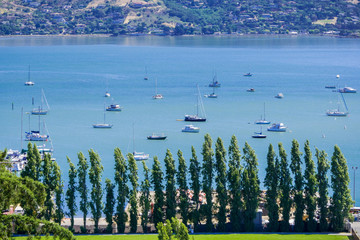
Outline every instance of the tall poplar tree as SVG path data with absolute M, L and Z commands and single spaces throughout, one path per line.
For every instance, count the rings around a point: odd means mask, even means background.
M 182 216 L 182 224 L 183 222 L 186 226 L 187 225 L 188 217 L 188 213 L 189 205 L 187 192 L 188 188 L 187 183 L 187 168 L 185 160 L 181 151 L 179 150 L 177 154 L 179 163 L 178 167 L 177 176 L 177 183 L 179 187 L 180 196 L 179 194 L 180 205 L 179 203 L 181 218 Z
M 99 232 L 99 221 L 102 215 L 103 205 L 102 199 L 103 195 L 102 186 L 101 182 L 102 182 L 101 176 L 102 178 L 103 167 L 101 163 L 101 160 L 98 154 L 92 149 L 90 149 L 89 152 L 90 165 L 89 176 L 90 182 L 92 186 L 91 187 L 91 193 L 90 208 L 94 222 L 94 228 L 95 226 L 94 232 L 97 233 Z
M 156 227 L 160 221 L 162 224 L 163 220 L 163 209 L 164 205 L 163 180 L 163 171 L 162 173 L 160 162 L 159 162 L 157 157 L 155 155 L 154 160 L 154 162 L 152 167 L 151 182 L 153 186 L 154 192 L 154 206 L 153 221 Z
M 243 149 L 243 159 L 245 163 L 242 180 L 243 184 L 244 212 L 244 223 L 245 231 L 254 231 L 254 219 L 256 218 L 256 214 L 258 209 L 260 189 L 260 181 L 258 177 L 258 163 L 257 158 L 255 152 L 247 142 L 245 142 L 245 146 Z
M 40 181 L 41 176 L 42 172 L 42 159 L 39 151 L 36 145 L 37 144 L 34 144 L 32 154 L 33 152 L 33 155 L 35 163 L 36 172 L 35 173 L 35 178 L 34 180 Z
M 280 179 L 279 179 L 280 201 L 280 206 L 283 218 L 281 223 L 280 230 L 283 232 L 288 232 L 290 229 L 289 221 L 290 217 L 290 213 L 292 202 L 290 195 L 292 180 L 290 174 L 290 172 L 287 160 L 287 155 L 285 150 L 283 147 L 282 143 L 278 143 L 279 151 L 279 155 L 280 159 L 279 168 L 280 172 L 279 173 Z
M 350 193 L 350 190 L 348 186 L 350 181 L 349 177 L 347 164 L 346 160 L 339 147 L 335 145 L 333 154 L 331 160 L 331 184 L 333 192 L 333 196 L 331 202 L 331 214 L 332 212 L 331 220 L 332 229 L 336 232 L 343 230 L 344 219 L 348 217 L 350 209 L 353 203 Z
M 28 177 L 32 179 L 36 180 L 37 173 L 37 169 L 36 167 L 37 165 L 35 157 L 33 153 L 33 150 L 31 142 L 28 143 L 27 158 L 27 163 L 23 171 L 21 171 L 21 177 Z
M 119 148 L 115 148 L 114 152 L 115 164 L 115 175 L 114 179 L 117 186 L 117 193 L 116 200 L 117 204 L 115 216 L 115 220 L 117 224 L 117 232 L 120 233 L 124 233 L 125 229 L 125 224 L 128 218 L 125 209 L 127 198 L 128 198 L 129 190 L 127 183 L 128 179 L 127 172 L 127 164 L 125 159 L 120 149 Z
M 78 190 L 80 198 L 80 210 L 82 211 L 83 215 L 83 226 L 80 227 L 82 233 L 86 233 L 87 232 L 86 227 L 86 219 L 88 212 L 89 203 L 88 198 L 87 182 L 88 170 L 89 166 L 87 160 L 81 151 L 78 154 L 78 160 L 79 160 L 77 165 L 78 167 L 77 174 L 78 172 Z
M 105 183 L 106 201 L 104 210 L 105 218 L 107 223 L 106 232 L 108 233 L 112 233 L 113 227 L 112 229 L 113 220 L 113 216 L 115 203 L 114 192 L 115 185 L 112 183 L 110 179 L 106 178 Z
M 200 187 L 201 187 L 200 183 L 201 167 L 196 154 L 195 148 L 192 145 L 191 149 L 192 153 L 192 157 L 190 159 L 190 169 L 189 167 L 191 179 L 190 185 L 193 192 L 193 198 L 195 207 L 192 212 L 192 220 L 194 224 L 194 231 L 197 232 L 198 230 L 198 226 L 200 219 L 199 205 L 199 201 Z
M 63 196 L 63 181 L 62 181 L 60 168 L 56 162 L 54 162 L 56 161 L 52 162 L 52 173 L 54 181 L 55 205 L 56 205 L 55 214 L 54 218 L 55 222 L 61 225 L 61 222 L 64 216 Z
M 165 202 L 166 210 L 166 219 L 170 219 L 174 217 L 175 217 L 176 211 L 176 186 L 175 175 L 176 173 L 175 162 L 169 149 L 167 149 L 166 155 L 164 161 L 165 163 L 166 173 L 165 177 L 166 181 L 166 204 Z
M 279 210 L 278 201 L 279 193 L 278 195 L 279 185 L 279 176 L 278 161 L 274 150 L 272 145 L 270 144 L 268 149 L 267 158 L 267 163 L 266 174 L 265 178 L 264 185 L 267 190 L 266 195 L 266 202 L 265 206 L 268 211 L 269 221 L 268 230 L 272 232 L 277 232 L 279 228 Z
M 138 210 L 137 201 L 137 197 L 138 177 L 137 171 L 138 169 L 133 154 L 129 153 L 130 154 L 127 154 L 129 170 L 129 180 L 132 186 L 131 190 L 130 191 L 130 200 L 129 198 L 130 206 L 130 232 L 132 233 L 136 233 L 137 229 L 137 214 Z
M 304 151 L 305 155 L 304 156 L 305 167 L 304 178 L 304 188 L 305 198 L 306 212 L 308 216 L 307 223 L 307 231 L 312 232 L 316 231 L 317 223 L 315 220 L 316 203 L 317 183 L 315 171 L 315 166 L 314 162 L 312 158 L 312 154 L 310 148 L 310 144 L 308 140 L 305 142 Z
M 43 171 L 43 184 L 45 185 L 46 193 L 45 208 L 45 212 L 44 216 L 46 220 L 50 221 L 52 219 L 54 210 L 54 203 L 52 198 L 53 196 L 54 191 L 56 187 L 56 181 L 57 179 L 55 178 L 52 166 L 51 158 L 49 154 L 45 154 L 43 162 L 42 173 Z
M 140 201 L 142 212 L 141 218 L 141 222 L 142 228 L 144 233 L 147 233 L 147 227 L 149 220 L 150 203 L 151 199 L 150 198 L 150 170 L 146 165 L 145 161 L 142 161 L 143 167 L 143 172 L 144 178 L 141 184 L 141 194 Z
M 217 219 L 218 220 L 217 231 L 222 232 L 226 231 L 226 221 L 227 209 L 226 211 L 227 203 L 227 199 L 228 199 L 226 186 L 227 182 L 226 161 L 227 163 L 226 156 L 226 151 L 224 147 L 223 142 L 219 137 L 215 145 L 215 156 L 216 160 L 215 162 L 216 176 L 215 180 L 216 184 L 217 200 L 219 204 L 218 208 Z
M 323 151 L 316 149 L 317 166 L 317 174 L 316 176 L 318 184 L 318 188 L 319 196 L 317 200 L 317 204 L 319 208 L 319 217 L 320 221 L 319 222 L 319 229 L 322 233 L 323 232 L 328 230 L 328 220 L 327 222 L 328 214 L 328 206 L 327 208 L 329 198 L 328 197 L 328 186 L 329 186 L 327 174 L 329 169 L 330 169 L 330 166 L 327 159 L 327 154 Z
M 291 161 L 290 168 L 294 176 L 294 183 L 293 190 L 295 210 L 295 225 L 294 230 L 297 232 L 303 232 L 304 230 L 303 216 L 305 207 L 304 205 L 303 192 L 303 177 L 301 169 L 301 163 L 302 165 L 301 156 L 302 154 L 299 149 L 299 144 L 295 139 L 292 141 L 291 156 Z
M 68 183 L 68 187 L 66 193 L 66 198 L 65 198 L 68 210 L 67 214 L 66 215 L 70 217 L 70 225 L 69 229 L 70 231 L 74 231 L 74 217 L 76 213 L 77 209 L 76 198 L 76 193 L 77 187 L 76 183 L 77 171 L 75 166 L 71 161 L 69 157 L 67 157 L 67 160 L 69 164 L 68 180 L 69 179 Z
M 230 209 L 230 220 L 232 227 L 232 232 L 241 232 L 241 224 L 243 221 L 241 213 L 242 205 L 243 204 L 241 194 L 241 175 L 242 175 L 241 156 L 240 151 L 236 137 L 234 134 L 231 138 L 228 155 L 229 156 L 228 173 L 228 178 L 230 195 L 229 199 Z
M 204 135 L 205 142 L 204 140 L 202 151 L 203 161 L 202 171 L 203 181 L 203 190 L 206 195 L 206 205 L 204 205 L 204 213 L 206 220 L 206 231 L 211 232 L 213 229 L 212 217 L 213 217 L 212 213 L 213 209 L 212 193 L 213 189 L 212 185 L 214 177 L 214 158 L 213 160 L 214 153 L 212 149 L 212 140 L 209 134 Z

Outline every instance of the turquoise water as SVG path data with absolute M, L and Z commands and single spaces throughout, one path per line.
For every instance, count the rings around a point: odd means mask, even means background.
M 337 107 L 338 95 L 323 86 L 330 85 L 349 86 L 360 90 L 360 42 L 356 39 L 346 39 L 311 37 L 132 37 L 107 38 L 85 37 L 47 37 L 36 38 L 17 37 L 13 38 L 0 38 L 0 101 L 1 117 L 0 148 L 21 149 L 21 107 L 26 112 L 40 104 L 41 88 L 44 90 L 51 109 L 45 119 L 55 150 L 54 154 L 67 180 L 67 156 L 77 163 L 77 153 L 93 148 L 100 154 L 104 167 L 104 177 L 113 179 L 113 149 L 118 146 L 124 153 L 133 151 L 132 139 L 134 126 L 135 149 L 163 159 L 168 147 L 176 158 L 176 151 L 180 148 L 188 161 L 192 144 L 200 156 L 204 133 L 209 133 L 215 141 L 218 136 L 223 139 L 227 148 L 232 134 L 236 135 L 241 146 L 247 141 L 255 150 L 258 156 L 261 180 L 265 174 L 267 150 L 269 143 L 283 142 L 289 155 L 292 139 L 297 139 L 303 148 L 304 140 L 309 139 L 313 148 L 324 149 L 331 157 L 335 143 L 341 147 L 349 166 L 359 166 L 360 148 L 359 144 L 360 128 L 359 93 L 344 95 L 351 114 L 345 118 L 325 117 L 326 110 Z M 202 95 L 211 93 L 212 89 L 206 86 L 212 81 L 212 76 L 215 71 L 222 86 L 216 90 L 219 99 L 203 99 L 208 122 L 193 124 L 201 128 L 199 135 L 180 132 L 185 123 L 176 119 L 183 119 L 184 114 L 193 114 L 195 110 L 197 88 L 198 83 Z M 283 122 L 290 130 L 285 133 L 272 133 L 264 131 L 269 136 L 265 139 L 252 139 L 251 135 L 260 128 L 252 123 L 262 115 L 264 101 L 266 105 L 266 118 L 274 122 Z M 112 129 L 93 129 L 92 124 L 103 121 L 104 104 L 117 103 L 124 107 L 122 112 L 106 114 L 107 122 L 114 124 Z M 168 136 L 167 141 L 147 141 L 146 136 L 154 132 L 165 132 Z M 158 83 L 158 92 L 164 95 L 164 100 L 152 100 L 155 90 L 155 77 Z M 31 80 L 35 82 L 34 87 L 25 87 L 29 63 L 31 67 Z M 38 129 L 38 118 L 32 115 L 30 123 L 32 129 Z M 24 114 L 23 123 L 24 131 L 29 129 L 28 115 Z M 285 95 L 283 99 L 273 98 L 279 91 Z M 107 99 L 103 97 L 106 90 L 110 90 L 111 98 Z M 150 79 L 144 82 L 145 65 Z M 360 191 L 357 187 L 356 200 L 360 203 Z M 243 77 L 246 72 L 254 73 L 252 77 Z M 249 88 L 256 88 L 254 93 L 245 92 Z M 360 172 L 355 179 L 360 185 Z M 148 159 L 147 165 L 152 166 L 152 159 Z M 353 172 L 350 171 L 352 191 Z M 32 107 L 32 96 L 36 104 Z M 336 79 L 338 73 L 341 77 Z

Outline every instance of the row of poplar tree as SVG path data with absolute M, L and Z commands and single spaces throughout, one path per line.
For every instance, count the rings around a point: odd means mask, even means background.
M 241 155 L 236 136 L 232 138 L 227 152 L 220 137 L 216 140 L 214 152 L 211 136 L 206 134 L 202 148 L 202 162 L 198 159 L 195 148 L 191 147 L 192 155 L 188 167 L 181 151 L 177 152 L 178 164 L 168 149 L 164 160 L 165 172 L 156 156 L 151 169 L 142 161 L 143 179 L 139 184 L 137 162 L 130 152 L 125 159 L 119 148 L 114 149 L 115 169 L 114 182 L 106 178 L 104 188 L 102 182 L 103 167 L 99 156 L 93 149 L 89 150 L 89 162 L 82 152 L 78 153 L 78 162 L 76 167 L 68 157 L 70 169 L 65 197 L 68 210 L 65 214 L 71 218 L 71 230 L 74 225 L 74 217 L 78 209 L 83 213 L 83 224 L 81 231 L 86 232 L 86 219 L 90 211 L 95 224 L 95 232 L 99 232 L 99 220 L 104 214 L 108 225 L 106 231 L 112 233 L 112 223 L 116 222 L 118 234 L 125 232 L 125 223 L 130 222 L 130 232 L 137 232 L 139 216 L 142 228 L 145 234 L 150 223 L 158 224 L 176 216 L 178 208 L 183 224 L 193 223 L 195 231 L 199 231 L 201 223 L 205 223 L 204 231 L 254 231 L 254 223 L 260 200 L 260 180 L 258 176 L 258 161 L 254 150 L 246 142 Z M 295 209 L 295 223 L 294 230 L 298 232 L 309 231 L 342 231 L 344 220 L 349 216 L 349 210 L 353 202 L 350 195 L 348 170 L 346 161 L 338 146 L 334 146 L 334 152 L 331 158 L 331 186 L 327 180 L 330 167 L 326 152 L 316 149 L 317 169 L 316 169 L 308 140 L 304 145 L 304 153 L 300 152 L 299 142 L 292 140 L 290 162 L 282 144 L 278 143 L 278 156 L 270 143 L 268 150 L 266 174 L 264 184 L 266 192 L 265 203 L 269 218 L 268 231 L 291 231 L 289 222 L 292 210 Z M 64 215 L 63 198 L 63 185 L 59 168 L 55 162 L 51 162 L 48 154 L 42 161 L 35 147 L 29 144 L 28 163 L 22 175 L 41 181 L 47 186 L 46 219 L 53 219 L 59 223 Z M 205 196 L 205 202 L 200 202 L 199 197 L 202 192 Z M 188 190 L 193 192 L 193 199 L 189 199 Z M 152 201 L 153 209 L 151 219 L 149 215 Z M 331 198 L 328 193 L 330 185 L 333 193 Z M 129 217 L 124 209 L 129 204 Z M 77 207 L 77 197 L 81 198 Z M 55 205 L 51 200 L 55 197 Z

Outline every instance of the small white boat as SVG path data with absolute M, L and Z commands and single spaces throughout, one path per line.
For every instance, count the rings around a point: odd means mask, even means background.
M 344 112 L 337 110 L 329 110 L 326 112 L 327 116 L 342 117 L 346 117 L 348 114 L 348 112 Z
M 266 138 L 267 136 L 266 135 L 262 133 L 262 127 L 260 131 L 261 132 L 254 132 L 254 135 L 252 135 L 252 138 Z
M 23 84 L 26 86 L 33 86 L 35 83 L 31 81 L 30 80 L 30 66 L 29 64 L 28 77 L 28 81 L 27 81 Z
M 107 90 L 104 96 L 105 97 L 110 97 L 111 95 Z
M 26 81 L 24 84 L 24 85 L 29 86 L 33 86 L 35 83 L 31 81 Z
M 152 98 L 156 100 L 157 99 L 163 99 L 163 97 L 161 93 L 160 95 L 157 91 L 157 77 L 155 80 L 155 94 Z
M 163 96 L 161 94 L 157 94 L 153 96 L 153 99 L 163 99 Z
M 144 152 L 133 152 L 134 159 L 137 161 L 147 160 L 149 158 L 149 154 L 145 154 Z
M 274 97 L 277 98 L 282 99 L 284 97 L 283 93 L 279 93 Z
M 25 141 L 47 141 L 49 137 L 48 135 L 41 135 L 39 131 L 33 131 L 29 132 L 26 132 Z
M 250 88 L 245 91 L 249 92 L 255 92 L 255 89 L 254 88 Z
M 218 97 L 213 91 L 213 93 L 205 95 L 204 96 L 204 97 L 211 98 L 217 98 Z
M 197 99 L 197 106 L 196 104 L 197 111 L 196 115 L 185 115 L 184 120 L 184 121 L 197 122 L 205 122 L 206 120 L 206 116 L 203 104 L 202 99 L 199 88 L 197 85 L 198 92 Z M 200 106 L 200 111 L 202 116 L 199 116 L 199 104 Z
M 106 111 L 121 111 L 122 109 L 119 104 L 112 104 L 106 108 Z
M 349 112 L 348 113 L 348 108 L 344 97 L 342 93 L 343 92 L 338 93 L 341 95 L 344 106 L 345 106 L 346 112 L 340 111 L 340 106 L 338 106 L 338 109 L 333 110 L 329 110 L 326 112 L 327 116 L 340 117 L 345 117 L 347 116 Z
M 44 92 L 42 88 L 42 90 L 41 104 L 38 108 L 34 108 L 31 112 L 32 115 L 46 115 L 50 109 L 50 107 L 48 103 Z M 43 104 L 45 103 L 47 107 L 48 108 L 43 108 Z
M 163 133 L 159 134 L 153 133 L 152 135 L 148 136 L 147 137 L 148 140 L 164 140 L 168 137 Z
M 104 123 L 100 123 L 98 124 L 93 124 L 93 128 L 103 128 L 107 129 L 112 128 L 113 125 L 111 124 Z
M 287 127 L 282 123 L 276 123 L 272 124 L 269 128 L 268 126 L 267 131 L 280 132 L 286 132 Z
M 255 121 L 255 124 L 269 124 L 272 122 L 265 120 L 265 102 L 264 104 L 264 118 L 261 117 L 263 116 L 261 116 L 260 120 Z
M 183 129 L 182 128 L 182 132 L 197 133 L 199 132 L 200 128 L 198 127 L 196 127 L 192 125 L 185 125 Z
M 358 91 L 356 89 L 349 87 L 346 87 L 339 89 L 339 92 L 344 93 L 355 93 Z

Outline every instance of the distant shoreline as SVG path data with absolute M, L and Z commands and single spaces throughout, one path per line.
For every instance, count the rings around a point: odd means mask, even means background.
M 31 37 L 29 38 L 36 37 L 70 37 L 68 38 L 75 37 L 92 37 L 96 38 L 101 37 L 101 38 L 120 37 L 145 37 L 149 36 L 154 37 L 206 37 L 245 37 L 254 36 L 256 37 L 261 36 L 276 37 L 280 36 L 285 37 L 295 37 L 299 36 L 304 37 L 304 36 L 309 37 L 324 37 L 347 38 L 352 38 L 356 39 L 360 37 L 352 36 L 342 36 L 334 34 L 304 34 L 301 33 L 297 34 L 223 34 L 201 35 L 166 35 L 144 34 L 127 34 L 114 36 L 111 34 L 70 34 L 62 35 L 64 34 L 44 35 L 0 35 L 0 39 L 3 38 L 10 38 L 14 37 L 16 38 Z

